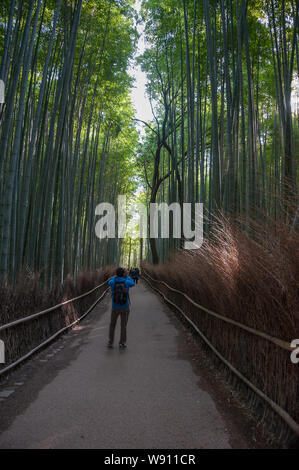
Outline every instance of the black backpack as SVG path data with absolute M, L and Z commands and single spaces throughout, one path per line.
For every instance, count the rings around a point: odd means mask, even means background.
M 128 290 L 125 285 L 125 281 L 115 281 L 114 289 L 113 300 L 116 305 L 125 305 L 127 302 L 128 294 Z

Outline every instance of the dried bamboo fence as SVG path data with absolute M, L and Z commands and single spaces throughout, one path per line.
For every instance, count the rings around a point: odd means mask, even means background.
M 62 302 L 54 306 L 31 315 L 26 316 L 0 326 L 0 337 L 5 345 L 5 364 L 0 364 L 0 378 L 52 341 L 84 318 L 103 298 L 108 290 L 107 286 L 108 278 L 104 282 L 90 290 L 80 295 L 68 300 Z

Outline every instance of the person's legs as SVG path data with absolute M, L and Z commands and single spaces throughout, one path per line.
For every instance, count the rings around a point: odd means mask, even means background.
M 120 340 L 120 344 L 125 344 L 126 342 L 127 337 L 126 330 L 128 319 L 129 313 L 129 309 L 125 309 L 121 311 L 121 331 Z
M 112 309 L 111 316 L 111 318 L 109 330 L 109 343 L 112 344 L 113 344 L 114 338 L 115 329 L 117 321 L 118 316 L 120 312 L 120 310 Z

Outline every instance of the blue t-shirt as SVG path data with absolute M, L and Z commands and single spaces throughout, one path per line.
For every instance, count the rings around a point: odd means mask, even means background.
M 129 308 L 130 303 L 129 292 L 129 288 L 134 286 L 135 284 L 131 277 L 127 275 L 128 276 L 120 277 L 116 275 L 113 278 L 108 281 L 108 286 L 109 284 L 112 294 L 112 308 L 115 309 L 124 309 Z M 113 299 L 115 284 L 115 282 L 119 282 L 124 281 L 125 285 L 125 286 L 128 290 L 127 302 L 123 305 L 119 305 L 115 304 Z

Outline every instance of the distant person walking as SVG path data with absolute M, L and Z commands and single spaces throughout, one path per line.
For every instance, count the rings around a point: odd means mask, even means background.
M 111 348 L 113 347 L 115 329 L 118 317 L 120 316 L 121 320 L 121 329 L 119 346 L 122 350 L 127 347 L 126 342 L 126 332 L 129 313 L 130 300 L 129 295 L 129 289 L 134 286 L 134 282 L 128 274 L 128 271 L 120 267 L 116 271 L 116 275 L 107 282 L 110 287 L 112 295 L 112 308 L 110 325 L 109 332 L 109 336 L 108 347 Z
M 137 268 L 131 268 L 130 273 L 131 278 L 134 280 L 135 284 L 138 284 L 139 274 L 139 269 Z

